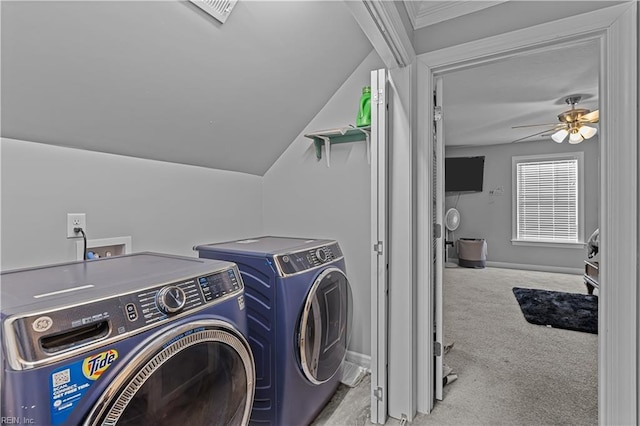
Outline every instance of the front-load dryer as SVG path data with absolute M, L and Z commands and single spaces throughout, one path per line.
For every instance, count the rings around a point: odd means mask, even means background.
M 47 425 L 209 425 L 248 424 L 254 394 L 255 372 L 252 354 L 245 336 L 247 330 L 243 283 L 236 266 L 232 263 L 151 253 L 139 253 L 130 255 L 5 272 L 0 277 L 2 281 L 2 419 L 8 422 Z
M 352 312 L 351 290 L 346 274 L 344 257 L 337 241 L 278 237 L 262 237 L 231 242 L 196 246 L 200 257 L 231 261 L 237 264 L 245 284 L 246 301 L 250 343 L 256 362 L 256 391 L 251 419 L 251 424 L 294 425 L 308 425 L 323 408 L 334 393 L 341 379 L 341 368 L 347 350 Z

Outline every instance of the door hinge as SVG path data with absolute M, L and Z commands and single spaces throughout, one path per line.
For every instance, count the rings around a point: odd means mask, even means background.
M 373 392 L 373 395 L 378 401 L 382 401 L 383 397 L 383 390 L 381 387 L 377 387 Z
M 434 106 L 434 112 L 433 117 L 434 121 L 440 121 L 442 118 L 442 107 L 440 106 Z
M 435 223 L 434 226 L 433 230 L 434 238 L 441 238 L 442 234 L 442 228 L 441 224 Z
M 433 346 L 434 352 L 434 356 L 441 356 L 442 354 L 442 346 L 440 342 L 434 342 L 434 348 Z
M 374 92 L 372 98 L 373 96 L 373 99 L 374 103 L 383 104 L 384 102 L 384 95 L 383 97 L 384 92 L 383 89 L 378 89 L 378 92 Z
M 378 242 L 377 244 L 374 244 L 373 249 L 378 255 L 382 255 L 383 253 L 383 242 L 379 241 Z

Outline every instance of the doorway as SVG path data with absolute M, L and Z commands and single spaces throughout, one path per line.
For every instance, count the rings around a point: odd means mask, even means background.
M 591 303 L 581 276 L 586 247 L 573 241 L 584 241 L 598 226 L 599 198 L 599 145 L 597 136 L 580 144 L 556 143 L 547 134 L 554 133 L 559 113 L 570 108 L 565 102 L 566 95 L 582 93 L 580 108 L 598 110 L 598 44 L 591 41 L 513 57 L 441 74 L 436 82 L 444 87 L 440 106 L 447 171 L 444 175 L 444 212 L 456 209 L 458 219 L 453 227 L 445 218 L 443 231 L 449 248 L 443 276 L 444 349 L 454 344 L 443 360 L 450 379 L 460 376 L 458 383 L 444 387 L 445 407 L 459 406 L 462 411 L 475 411 L 472 406 L 488 406 L 493 399 L 505 402 L 499 409 L 478 411 L 479 423 L 491 423 L 508 418 L 528 424 L 538 414 L 538 422 L 553 423 L 575 413 L 572 422 L 587 423 L 597 420 L 597 335 L 564 330 L 550 330 L 527 324 L 511 289 L 519 287 L 566 293 L 583 293 Z M 553 206 L 554 215 L 563 217 L 551 224 L 543 213 L 539 219 L 566 242 L 516 241 L 511 227 L 515 197 L 511 160 L 523 156 L 538 161 L 555 161 L 556 157 L 575 156 L 582 166 L 576 191 L 566 195 L 567 217 L 563 216 L 558 203 Z M 489 249 L 489 269 L 457 268 L 458 244 L 480 248 L 479 241 L 485 241 Z M 475 257 L 463 259 L 461 265 L 482 266 L 480 250 Z M 457 238 L 469 238 L 481 240 L 461 243 Z M 483 386 L 492 389 L 491 396 L 481 392 Z M 563 404 L 570 394 L 574 402 Z M 567 60 L 572 67 L 560 67 Z M 576 350 L 583 355 L 575 357 Z
M 517 55 L 526 52 L 543 51 L 551 46 L 570 45 L 578 40 L 592 39 L 601 46 L 599 87 L 601 111 L 604 118 L 601 122 L 600 167 L 602 174 L 600 189 L 602 196 L 600 212 L 602 263 L 599 323 L 599 421 L 606 424 L 635 423 L 637 418 L 637 302 L 637 273 L 635 264 L 637 233 L 637 190 L 627 182 L 637 182 L 636 109 L 636 86 L 637 51 L 636 46 L 636 3 L 610 7 L 600 11 L 556 21 L 519 31 L 516 35 L 503 35 L 423 55 L 419 58 L 417 71 L 419 96 L 417 116 L 428 117 L 433 109 L 432 97 L 434 77 L 450 71 Z M 430 179 L 433 139 L 432 122 L 425 120 L 418 128 L 418 228 L 417 255 L 419 259 L 430 259 L 432 255 L 432 241 L 439 237 L 425 218 L 432 218 Z M 418 302 L 430 308 L 418 313 L 418 359 L 434 360 L 434 346 L 428 343 L 435 323 L 443 317 L 434 308 L 437 303 L 428 303 L 434 291 L 430 283 L 434 273 L 431 262 L 418 263 Z M 430 361 L 418 364 L 418 410 L 428 413 L 433 407 L 435 389 L 433 365 Z M 614 122 L 606 118 L 614 115 L 619 119 Z

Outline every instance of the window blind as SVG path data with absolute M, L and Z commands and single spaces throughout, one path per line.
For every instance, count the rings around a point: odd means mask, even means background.
M 517 163 L 517 240 L 564 242 L 578 242 L 578 159 L 564 159 L 562 160 L 522 162 Z

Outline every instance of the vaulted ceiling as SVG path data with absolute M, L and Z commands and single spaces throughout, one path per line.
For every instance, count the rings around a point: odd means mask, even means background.
M 226 22 L 221 24 L 190 2 L 164 1 L 2 1 L 1 20 L 2 137 L 263 175 L 373 48 L 343 2 L 307 1 L 301 2 L 239 1 Z
M 373 48 L 344 1 L 239 1 L 223 25 L 190 2 L 179 1 L 1 1 L 1 133 L 3 137 L 261 175 L 265 173 Z M 446 144 L 506 143 L 526 135 L 529 130 L 513 131 L 511 125 L 553 123 L 557 114 L 566 109 L 563 98 L 576 93 L 585 95 L 581 108 L 597 109 L 597 46 L 587 44 L 577 49 L 553 50 L 445 75 Z M 611 5 L 616 2 L 550 2 L 542 8 L 537 1 L 407 1 L 395 4 L 403 15 L 406 29 L 417 54 L 483 37 L 546 21 Z

